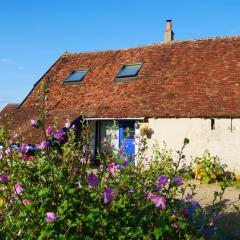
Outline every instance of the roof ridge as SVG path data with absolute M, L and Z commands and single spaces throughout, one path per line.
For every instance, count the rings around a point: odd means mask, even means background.
M 119 49 L 114 49 L 98 50 L 94 51 L 76 52 L 66 52 L 61 55 L 63 56 L 68 56 L 86 54 L 91 54 L 111 52 L 126 51 L 142 48 L 145 48 L 157 46 L 167 46 L 186 42 L 187 43 L 204 41 L 213 40 L 218 40 L 230 39 L 228 40 L 235 39 L 240 39 L 240 35 L 234 35 L 232 36 L 220 36 L 214 37 L 198 38 L 186 40 L 175 40 L 171 42 L 167 43 L 163 42 L 158 42 L 145 45 L 141 45 L 134 47 L 125 48 Z

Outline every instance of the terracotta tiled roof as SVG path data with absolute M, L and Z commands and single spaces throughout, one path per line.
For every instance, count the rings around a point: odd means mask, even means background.
M 12 114 L 16 109 L 19 105 L 18 104 L 10 103 L 11 104 L 7 104 L 0 112 L 0 117 L 4 115 L 5 114 Z
M 68 115 L 74 118 L 78 116 L 80 112 L 84 112 L 88 117 L 115 118 L 138 117 L 240 117 L 240 37 L 224 37 L 226 38 L 203 39 L 156 44 L 142 47 L 120 50 L 84 53 L 64 53 L 43 78 L 51 77 L 50 90 L 47 105 L 51 110 L 50 115 L 66 119 Z M 121 65 L 141 61 L 143 65 L 136 80 L 125 82 L 115 82 L 115 77 Z M 91 69 L 80 84 L 74 85 L 64 85 L 63 82 L 72 70 L 80 69 L 88 67 Z M 18 111 L 24 111 L 24 109 L 36 109 L 36 100 L 41 80 L 35 86 L 31 93 L 20 106 Z M 29 114 L 24 118 L 29 121 Z

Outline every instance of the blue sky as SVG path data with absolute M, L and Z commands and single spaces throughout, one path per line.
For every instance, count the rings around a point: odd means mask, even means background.
M 169 1 L 163 0 L 51 0 L 33 1 L 29 0 L 13 0 L 9 1 L 0 1 L 0 109 L 7 103 L 18 103 L 22 101 L 37 80 L 42 76 L 63 52 L 78 52 L 125 48 L 140 46 L 162 41 L 165 24 L 165 20 L 171 18 L 173 22 L 173 26 L 176 40 L 232 35 L 240 35 L 240 0 L 173 0 Z

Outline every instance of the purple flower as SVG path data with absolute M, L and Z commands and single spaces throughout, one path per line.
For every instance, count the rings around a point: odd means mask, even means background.
M 23 205 L 29 205 L 30 201 L 27 199 L 23 199 L 22 202 Z
M 113 174 L 116 172 L 116 164 L 114 163 L 110 163 L 108 166 L 108 171 Z
M 178 229 L 179 229 L 179 225 L 177 223 L 173 223 L 172 226 L 173 228 Z
M 158 177 L 158 182 L 157 186 L 159 191 L 161 190 L 164 185 L 166 185 L 166 184 L 168 181 L 168 177 L 163 175 Z
M 187 173 L 188 171 L 188 169 L 184 168 L 183 167 L 180 171 L 180 173 Z
M 144 161 L 147 162 L 148 162 L 149 158 L 148 157 L 144 157 Z
M 46 141 L 42 141 L 40 144 L 36 144 L 36 148 L 39 149 L 43 149 L 48 147 L 49 145 L 50 144 Z
M 118 139 L 118 135 L 119 134 L 115 133 L 114 132 L 113 139 Z
M 10 155 L 12 151 L 10 147 L 8 147 L 5 151 L 6 155 Z
M 85 145 L 83 147 L 83 151 L 85 154 L 88 150 L 88 147 L 89 146 Z
M 21 194 L 24 190 L 22 186 L 18 183 L 16 183 L 15 186 L 15 192 L 17 195 Z
M 124 165 L 127 165 L 129 163 L 129 159 L 127 155 L 124 160 Z
M 22 144 L 22 145 L 19 152 L 20 155 L 23 155 L 27 153 L 29 149 L 29 146 L 26 144 Z
M 46 130 L 46 134 L 49 136 L 53 133 L 53 129 L 50 125 Z
M 177 185 L 178 186 L 179 186 L 183 185 L 183 181 L 181 177 L 180 176 L 176 176 L 173 180 L 173 183 Z
M 5 183 L 9 182 L 8 181 L 8 177 L 4 175 L 1 175 L 0 178 L 0 182 Z
M 36 120 L 32 119 L 31 119 L 30 123 L 31 121 L 31 126 L 34 128 L 38 127 L 36 126 L 38 125 Z
M 86 163 L 87 162 L 87 158 L 86 157 L 82 157 L 81 159 L 80 157 L 80 162 L 82 163 Z
M 161 205 L 161 209 L 166 209 L 166 196 L 160 196 L 156 194 L 153 194 L 151 197 L 152 202 L 154 203 L 155 207 L 160 207 Z
M 112 200 L 116 193 L 114 189 L 110 188 L 105 188 L 102 194 L 103 199 L 105 204 L 110 201 Z
M 165 185 L 168 181 L 168 177 L 163 175 L 161 176 L 159 176 L 158 179 L 158 184 L 163 185 Z
M 150 200 L 153 194 L 149 191 L 148 192 L 147 190 L 146 195 L 147 200 Z
M 178 216 L 178 212 L 175 208 L 172 215 L 173 218 L 177 218 Z
M 94 188 L 97 188 L 99 181 L 97 176 L 92 172 L 89 174 L 88 173 L 87 180 L 88 184 Z
M 56 214 L 53 212 L 48 212 L 47 211 L 45 220 L 50 223 L 55 222 L 57 217 L 56 218 Z
M 54 133 L 54 138 L 55 136 L 56 140 L 60 140 L 58 141 L 64 140 L 63 134 L 64 136 L 64 131 L 62 130 L 59 131 Z
M 187 201 L 187 202 L 191 200 L 192 199 L 192 195 L 188 193 L 187 194 L 185 197 L 185 201 Z
M 0 160 L 1 158 L 2 160 L 3 156 L 0 152 Z
M 79 173 L 79 168 L 75 167 L 72 168 L 72 173 L 75 174 Z

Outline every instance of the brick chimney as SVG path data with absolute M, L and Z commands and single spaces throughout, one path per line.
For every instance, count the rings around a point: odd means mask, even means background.
M 165 43 L 169 43 L 173 41 L 174 39 L 174 32 L 172 30 L 172 20 L 168 19 L 170 20 L 165 21 L 167 22 L 166 27 L 166 29 L 164 33 L 164 41 Z

